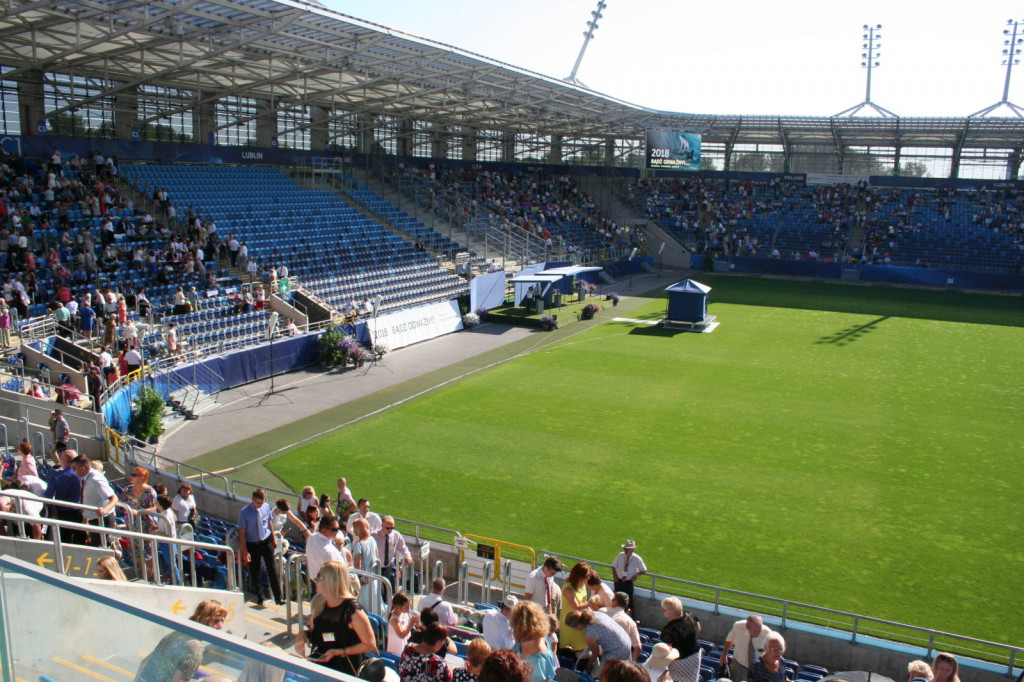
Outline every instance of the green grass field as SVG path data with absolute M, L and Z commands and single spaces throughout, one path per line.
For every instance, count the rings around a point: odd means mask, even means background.
M 346 474 L 359 494 L 374 497 L 376 510 L 441 526 L 610 562 L 624 538 L 635 538 L 653 572 L 1014 644 L 1024 641 L 1024 625 L 1015 606 L 1024 573 L 1022 477 L 1024 308 L 1019 297 L 730 277 L 709 275 L 711 310 L 722 324 L 713 334 L 676 333 L 610 319 L 622 309 L 606 309 L 595 326 L 578 325 L 559 332 L 560 341 L 274 459 L 268 467 L 290 486 L 332 490 L 335 476 Z M 665 302 L 657 299 L 624 315 L 655 320 L 665 312 Z

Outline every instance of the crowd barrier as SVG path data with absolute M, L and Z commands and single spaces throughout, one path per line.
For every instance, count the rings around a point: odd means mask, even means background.
M 204 392 L 213 393 L 295 370 L 313 364 L 317 361 L 317 334 L 305 334 L 295 337 L 276 340 L 272 344 L 266 342 L 258 346 L 241 349 L 168 369 L 145 380 L 165 395 L 169 386 L 184 385 L 195 385 Z M 132 403 L 143 385 L 143 381 L 135 381 L 109 397 L 102 409 L 107 425 L 116 431 L 123 433 L 127 430 L 130 419 Z
M 728 270 L 732 272 L 772 274 L 776 275 L 808 277 L 837 280 L 843 278 L 843 271 L 855 271 L 859 274 L 855 279 L 865 281 L 999 291 L 1024 291 L 1024 275 L 1004 273 L 952 270 L 901 266 L 865 265 L 845 265 L 835 262 L 781 259 L 741 256 L 733 256 L 728 262 Z M 691 258 L 691 269 L 702 271 L 706 254 L 693 254 Z

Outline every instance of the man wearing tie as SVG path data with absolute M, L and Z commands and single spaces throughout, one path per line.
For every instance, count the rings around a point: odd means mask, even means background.
M 558 588 L 554 582 L 554 576 L 565 569 L 562 563 L 555 557 L 548 556 L 542 565 L 530 573 L 525 586 L 524 593 L 525 599 L 532 601 L 543 607 L 546 613 L 557 615 L 556 611 Z
M 378 555 L 381 560 L 381 567 L 382 575 L 388 578 L 394 589 L 398 580 L 400 580 L 403 569 L 412 565 L 413 561 L 411 554 L 408 549 L 404 537 L 394 529 L 395 523 L 392 516 L 382 516 L 381 521 L 381 530 L 371 534 L 377 544 Z

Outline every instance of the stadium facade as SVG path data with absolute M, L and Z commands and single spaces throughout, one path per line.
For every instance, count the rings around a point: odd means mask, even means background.
M 702 135 L 704 169 L 871 175 L 927 175 L 940 178 L 1017 179 L 1024 149 L 1024 120 L 1017 118 L 901 118 L 708 115 L 666 112 L 643 107 L 466 51 L 337 13 L 319 4 L 279 0 L 223 0 L 179 3 L 66 0 L 45 3 L 17 0 L 9 4 L 0 23 L 0 58 L 3 132 L 7 137 L 55 136 L 321 151 L 385 152 L 402 156 L 506 162 L 637 166 L 642 161 L 644 130 L 663 127 Z

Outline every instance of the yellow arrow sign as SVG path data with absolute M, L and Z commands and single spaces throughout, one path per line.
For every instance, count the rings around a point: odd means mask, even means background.
M 53 563 L 53 559 L 48 558 L 48 552 L 44 552 L 38 557 L 36 562 L 38 566 L 43 567 L 47 567 L 44 565 Z
M 176 616 L 182 611 L 188 610 L 187 608 L 182 602 L 182 600 L 178 600 L 172 607 L 172 611 Z

